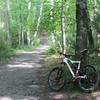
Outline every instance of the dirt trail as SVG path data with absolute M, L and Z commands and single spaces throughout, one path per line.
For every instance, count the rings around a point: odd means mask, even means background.
M 44 54 L 45 50 L 49 47 L 46 45 L 42 45 L 34 51 L 32 52 L 26 52 L 22 53 L 17 56 L 8 64 L 0 66 L 0 100 L 44 100 L 43 98 L 45 94 L 44 93 L 44 89 L 45 85 L 41 83 L 41 78 L 43 74 L 41 74 L 42 70 L 42 65 L 40 61 L 44 58 L 45 55 Z
M 14 58 L 9 64 L 3 65 L 0 66 L 0 100 L 92 100 L 90 96 L 91 95 L 85 94 L 79 95 L 79 96 L 74 93 L 67 93 L 67 91 L 54 92 L 49 90 L 46 81 L 47 81 L 45 77 L 44 71 L 45 69 L 43 65 L 44 61 L 43 63 L 42 61 L 45 56 L 44 54 L 45 50 L 49 47 L 48 46 L 44 44 L 42 45 L 34 51 L 32 52 L 25 52 L 21 53 Z M 100 97 L 99 99 L 96 100 L 100 100 Z

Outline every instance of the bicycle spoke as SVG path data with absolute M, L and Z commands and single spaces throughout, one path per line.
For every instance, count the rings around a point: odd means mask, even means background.
M 98 84 L 99 80 L 99 74 L 97 70 L 92 66 L 88 65 L 90 66 L 87 66 L 82 69 L 80 74 L 84 75 L 82 76 L 86 75 L 86 78 L 80 79 L 79 80 L 79 86 L 82 90 L 87 91 L 91 91 L 95 89 Z
M 65 84 L 65 80 L 63 70 L 57 67 L 58 68 L 54 68 L 49 75 L 48 81 L 49 83 L 50 88 L 56 91 L 60 90 L 64 85 Z

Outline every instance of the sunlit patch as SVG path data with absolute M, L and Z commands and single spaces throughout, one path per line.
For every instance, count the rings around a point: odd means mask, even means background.
M 0 100 L 14 100 L 12 98 L 8 97 L 0 97 Z
M 52 95 L 48 97 L 52 99 L 55 100 L 63 100 L 65 98 L 63 94 L 55 94 L 57 95 Z
M 38 47 L 33 53 L 37 53 L 40 54 L 38 53 L 43 53 L 45 49 L 46 50 L 47 50 L 49 46 L 45 45 L 41 45 L 39 49 Z
M 6 66 L 9 68 L 38 68 L 42 67 L 41 64 L 34 63 L 30 62 L 29 63 L 23 62 L 19 62 L 21 63 L 9 64 Z
M 97 98 L 94 100 L 100 100 L 100 92 L 94 92 L 90 95 L 95 98 Z
M 96 100 L 100 100 L 100 96 L 98 96 L 97 95 Z
M 16 51 L 17 55 L 18 54 L 22 53 L 20 54 L 24 53 L 27 54 L 25 53 L 30 54 L 39 53 L 37 54 L 44 52 L 44 50 L 46 50 L 50 47 L 46 45 L 40 45 L 40 47 L 38 48 L 34 51 L 35 50 L 31 51 L 19 50 Z
M 17 98 L 5 97 L 0 97 L 0 100 L 40 100 L 40 97 L 39 96 L 35 97 L 37 96 L 32 97 L 28 96 L 22 99 Z
M 91 95 L 94 97 L 99 96 L 100 96 L 100 92 L 93 92 Z
M 3 23 L 5 22 L 0 22 L 0 27 L 3 28 L 5 24 Z
M 39 88 L 39 85 L 31 85 L 27 87 L 34 88 Z
M 7 66 L 10 68 L 33 68 L 33 65 L 32 65 L 28 63 L 23 63 L 19 64 L 8 64 Z

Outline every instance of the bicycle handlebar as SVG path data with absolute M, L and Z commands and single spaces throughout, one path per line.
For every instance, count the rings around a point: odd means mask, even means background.
M 83 49 L 82 52 L 81 50 L 79 54 L 83 55 L 84 54 L 88 53 L 90 51 L 87 49 Z M 65 57 L 76 56 L 74 55 L 68 55 L 61 52 L 58 52 L 59 54 L 65 56 Z
M 70 57 L 75 55 L 68 55 L 61 52 L 59 52 L 59 54 L 65 56 L 66 57 Z

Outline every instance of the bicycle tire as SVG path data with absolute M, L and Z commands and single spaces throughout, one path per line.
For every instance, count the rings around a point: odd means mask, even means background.
M 78 84 L 81 90 L 85 92 L 90 92 L 94 91 L 97 87 L 99 83 L 99 72 L 94 66 L 90 65 L 87 65 L 80 70 L 80 75 L 86 75 L 86 78 L 82 79 L 84 78 L 80 78 L 78 81 Z
M 52 69 L 49 74 L 48 77 L 48 84 L 51 90 L 52 89 L 54 91 L 58 91 L 62 89 L 64 87 L 65 83 L 65 79 L 64 72 L 62 68 L 57 67 L 53 69 Z

